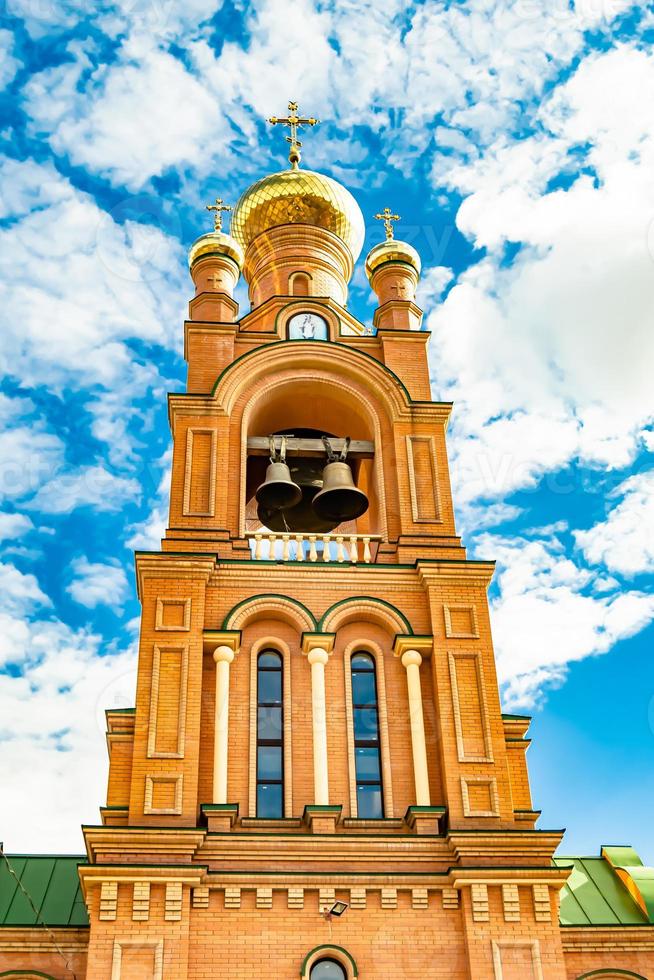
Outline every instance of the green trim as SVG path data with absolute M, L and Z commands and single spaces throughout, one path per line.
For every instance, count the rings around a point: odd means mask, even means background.
M 628 971 L 611 967 L 607 967 L 586 973 L 580 976 L 577 980 L 585 980 L 594 977 L 603 978 L 601 977 L 609 978 L 615 975 L 633 978 L 633 980 L 648 980 L 641 975 Z
M 391 377 L 403 391 L 408 404 L 415 404 L 403 382 L 394 372 L 371 354 L 338 341 L 328 341 L 312 340 L 307 342 L 317 347 L 321 345 L 326 348 L 341 347 L 351 353 L 353 352 L 373 362 L 375 366 Z M 218 376 L 209 396 L 214 397 L 218 386 L 225 375 L 243 360 L 259 352 L 264 345 L 266 350 L 284 344 L 294 344 L 298 341 L 283 340 L 257 346 L 252 350 L 245 352 L 224 368 Z M 439 406 L 453 403 L 427 402 L 422 403 L 431 405 Z
M 359 595 L 340 600 L 328 608 L 317 623 L 318 631 L 322 632 L 322 629 L 326 619 L 339 607 L 348 603 L 354 603 L 358 601 L 364 601 L 371 602 L 377 605 L 383 606 L 393 611 L 401 620 L 404 624 L 409 635 L 414 635 L 412 628 L 407 618 L 396 606 L 385 600 L 370 596 L 364 595 Z M 399 567 L 396 564 L 395 568 Z
M 135 707 L 128 707 L 124 708 L 117 708 L 105 709 L 105 714 L 127 713 L 131 713 L 131 714 L 135 713 L 136 709 Z
M 502 713 L 501 715 L 502 719 L 511 720 L 517 720 L 530 721 L 532 720 L 532 716 L 520 714 Z
M 242 600 L 234 606 L 226 615 L 223 620 L 221 630 L 229 630 L 228 624 L 231 617 L 236 614 L 238 609 L 258 599 L 269 599 L 273 598 L 286 600 L 306 613 L 316 628 L 318 624 L 315 617 L 311 612 L 303 603 L 286 595 L 279 593 L 259 593 Z M 246 564 L 251 564 L 251 560 Z
M 25 976 L 46 978 L 46 980 L 56 980 L 52 976 L 36 970 L 11 970 L 0 973 L 0 977 L 6 977 Z
M 323 944 L 315 947 L 306 954 L 301 967 L 300 974 L 300 978 L 306 978 L 306 968 L 309 960 L 314 954 L 323 950 L 327 951 L 332 950 L 344 955 L 349 961 L 351 965 L 354 977 L 358 977 L 358 968 L 356 962 L 350 953 L 343 947 L 333 944 Z

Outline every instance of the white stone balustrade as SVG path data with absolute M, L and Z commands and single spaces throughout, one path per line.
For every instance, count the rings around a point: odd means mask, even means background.
M 350 563 L 370 564 L 373 560 L 373 553 L 376 543 L 382 539 L 380 535 L 336 534 L 276 533 L 263 530 L 246 534 L 254 560 L 296 561 Z

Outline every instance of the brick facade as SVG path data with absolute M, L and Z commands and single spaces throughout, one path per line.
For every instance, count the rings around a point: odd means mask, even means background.
M 348 977 L 462 980 L 564 980 L 604 968 L 654 975 L 653 929 L 561 929 L 557 896 L 569 873 L 550 864 L 562 833 L 536 829 L 526 763 L 528 719 L 501 713 L 486 592 L 493 564 L 468 560 L 455 530 L 445 437 L 451 405 L 431 401 L 425 333 L 415 332 L 415 270 L 390 261 L 371 285 L 398 299 L 383 302 L 373 337 L 342 306 L 352 257 L 337 236 L 319 227 L 286 225 L 260 234 L 245 266 L 256 305 L 239 320 L 231 296 L 230 259 L 205 252 L 192 268 L 197 290 L 184 331 L 189 390 L 169 397 L 174 448 L 169 527 L 160 552 L 136 555 L 142 618 L 135 711 L 108 711 L 110 774 L 102 825 L 84 828 L 90 863 L 79 870 L 90 917 L 87 976 L 95 980 L 296 978 L 324 954 L 340 962 Z M 298 561 L 296 537 L 277 541 L 272 557 L 254 558 L 248 479 L 248 437 L 309 428 L 371 442 L 375 450 L 358 471 L 370 499 L 369 512 L 328 547 L 352 548 L 351 534 L 371 537 L 372 561 L 337 550 L 330 561 L 311 561 L 308 541 Z M 284 817 L 265 821 L 256 814 L 256 656 L 270 647 L 282 655 L 284 684 Z M 384 805 L 383 820 L 357 818 L 349 663 L 354 652 L 367 651 L 376 661 Z M 327 740 L 328 808 L 316 804 L 314 670 L 308 648 L 325 647 L 324 686 Z M 228 676 L 227 799 L 215 799 L 217 749 L 227 706 L 216 702 L 219 667 Z M 328 341 L 286 341 L 286 324 L 294 311 L 318 311 L 328 323 Z M 55 977 L 68 976 L 61 963 L 26 949 L 0 958 L 0 968 L 35 968 Z M 410 700 L 408 675 L 416 653 L 422 728 Z M 312 275 L 306 299 L 290 294 L 296 272 Z M 426 777 L 417 806 L 420 742 L 426 749 Z M 338 899 L 350 906 L 340 919 L 324 913 Z M 320 281 L 327 295 L 312 292 Z

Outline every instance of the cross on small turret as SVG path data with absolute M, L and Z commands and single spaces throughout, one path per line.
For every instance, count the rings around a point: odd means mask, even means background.
M 232 207 L 223 203 L 223 199 L 219 197 L 215 199 L 215 204 L 208 204 L 205 206 L 208 211 L 214 211 L 214 231 L 222 231 L 222 213 L 225 212 L 232 211 Z
M 300 160 L 300 148 L 302 145 L 297 136 L 298 127 L 305 125 L 315 126 L 321 121 L 313 117 L 302 117 L 298 116 L 298 102 L 288 102 L 288 109 L 289 113 L 288 117 L 270 117 L 268 121 L 273 125 L 280 124 L 290 127 L 290 136 L 286 136 L 286 141 L 290 143 L 289 159 L 292 169 L 298 169 Z
M 394 231 L 392 222 L 401 220 L 400 215 L 392 213 L 389 207 L 385 207 L 382 213 L 377 213 L 374 217 L 375 219 L 383 221 L 386 235 L 386 240 L 392 240 L 394 237 Z

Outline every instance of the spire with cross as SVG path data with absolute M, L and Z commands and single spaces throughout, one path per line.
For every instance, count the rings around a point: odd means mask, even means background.
M 289 115 L 286 117 L 278 117 L 274 116 L 269 118 L 269 122 L 274 125 L 279 124 L 288 126 L 290 130 L 290 136 L 285 136 L 290 145 L 289 158 L 292 169 L 296 170 L 299 169 L 300 156 L 300 148 L 302 144 L 297 135 L 299 127 L 306 125 L 315 126 L 321 121 L 313 117 L 300 117 L 298 114 L 298 102 L 288 102 L 288 109 Z
M 400 215 L 392 213 L 390 207 L 385 207 L 382 213 L 378 213 L 373 217 L 384 222 L 386 240 L 393 240 L 394 236 L 393 221 L 400 221 Z
M 225 212 L 232 211 L 232 207 L 224 203 L 222 198 L 218 197 L 215 200 L 215 204 L 208 204 L 205 206 L 208 211 L 214 211 L 214 231 L 219 232 L 222 230 L 222 213 Z

